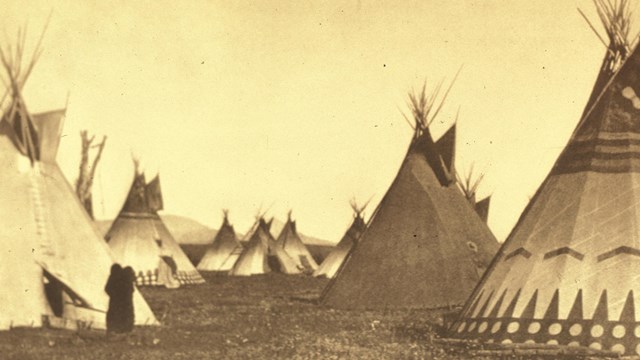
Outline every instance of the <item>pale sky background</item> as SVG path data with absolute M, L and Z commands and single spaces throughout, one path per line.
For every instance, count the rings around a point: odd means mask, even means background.
M 166 213 L 185 215 L 217 229 L 221 221 L 221 208 L 229 208 L 232 221 L 240 231 L 250 227 L 258 208 L 273 205 L 268 213 L 282 219 L 291 207 L 301 232 L 337 242 L 352 219 L 348 200 L 354 196 L 362 202 L 372 196 L 371 213 L 396 175 L 413 133 L 399 112 L 406 109 L 406 92 L 424 81 L 450 80 L 461 65 L 465 65 L 432 132 L 438 138 L 451 124 L 460 105 L 457 146 L 457 170 L 466 172 L 471 163 L 486 174 L 479 196 L 493 194 L 488 223 L 500 242 L 507 236 L 527 202 L 547 174 L 578 121 L 598 71 L 605 49 L 575 8 L 581 7 L 593 21 L 597 19 L 592 1 L 503 0 L 434 1 L 275 1 L 237 2 L 222 0 L 154 1 L 0 0 L 0 39 L 3 45 L 15 43 L 17 28 L 29 22 L 29 45 L 33 46 L 50 12 L 54 11 L 44 41 L 44 52 L 24 90 L 31 112 L 63 107 L 70 92 L 68 112 L 58 161 L 71 183 L 77 176 L 81 129 L 109 136 L 94 188 L 95 212 L 99 218 L 113 218 L 119 210 L 132 180 L 131 150 L 140 155 L 150 172 L 160 170 Z

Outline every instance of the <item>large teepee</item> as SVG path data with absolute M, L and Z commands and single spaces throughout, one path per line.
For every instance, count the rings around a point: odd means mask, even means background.
M 435 104 L 436 94 L 427 98 L 423 87 L 422 94 L 410 96 L 415 123 L 415 133 L 407 154 L 396 178 L 374 213 L 367 227 L 322 295 L 321 301 L 324 305 L 340 308 L 364 309 L 371 308 L 437 308 L 463 304 L 498 248 L 497 241 L 466 200 L 456 185 L 454 168 L 455 148 L 455 128 L 451 128 L 438 142 L 434 142 L 430 133 L 429 124 L 437 114 L 442 104 Z
M 324 260 L 316 270 L 313 275 L 319 277 L 333 278 L 349 252 L 364 231 L 366 225 L 363 216 L 363 212 L 367 204 L 360 207 L 353 200 L 350 205 L 354 211 L 354 220 L 340 241 Z
M 528 342 L 582 346 L 615 351 L 625 354 L 640 354 L 640 193 L 640 99 L 635 95 L 640 93 L 640 49 L 626 42 L 628 31 L 628 5 L 626 1 L 612 3 L 596 2 L 609 35 L 610 44 L 592 94 L 574 133 L 549 174 L 530 202 L 451 329 L 452 336 L 493 341 L 497 343 Z
M 256 222 L 250 231 L 249 239 L 242 252 L 229 274 L 235 276 L 247 276 L 263 274 L 271 272 L 281 272 L 287 274 L 297 274 L 301 272 L 294 260 L 286 253 L 282 247 L 276 246 L 276 241 L 270 233 L 271 221 L 267 222 L 262 216 L 258 216 Z
M 227 210 L 225 209 L 223 223 L 210 246 L 196 268 L 201 271 L 219 271 L 221 272 L 230 271 L 241 253 L 243 248 L 241 244 L 237 239 L 233 226 L 229 223 Z
M 113 262 L 109 249 L 100 236 L 56 162 L 56 158 L 65 110 L 34 115 L 30 114 L 20 93 L 39 53 L 39 48 L 31 63 L 21 73 L 20 66 L 25 43 L 23 38 L 15 49 L 0 50 L 0 58 L 7 76 L 3 80 L 9 85 L 2 103 L 2 116 L 0 123 L 0 191 L 3 195 L 0 204 L 0 215 L 4 220 L 0 230 L 3 251 L 0 284 L 0 330 L 16 327 L 38 327 L 47 324 L 71 328 L 82 326 L 104 329 L 109 299 L 104 290 Z M 142 296 L 136 290 L 134 294 L 135 324 L 157 324 L 156 319 Z
M 289 257 L 295 262 L 297 268 L 302 269 L 302 272 L 309 273 L 313 273 L 318 267 L 317 263 L 301 239 L 297 231 L 296 222 L 291 219 L 291 211 L 289 211 L 287 221 L 276 241 L 275 247 L 276 246 L 284 250 Z
M 159 286 L 166 285 L 158 282 L 158 275 L 159 261 L 165 261 L 175 268 L 175 276 L 181 284 L 201 284 L 204 280 L 184 253 L 163 222 L 157 212 L 163 208 L 162 197 L 158 175 L 147 184 L 144 173 L 140 170 L 136 160 L 134 180 L 125 202 L 118 216 L 114 221 L 105 237 L 114 254 L 116 261 L 122 264 L 132 267 L 136 273 L 138 285 L 146 285 Z

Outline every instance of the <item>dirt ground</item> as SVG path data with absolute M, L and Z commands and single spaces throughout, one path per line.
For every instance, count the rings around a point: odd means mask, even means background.
M 445 356 L 442 350 L 431 344 L 433 332 L 429 322 L 437 319 L 438 314 L 416 311 L 386 312 L 363 312 L 337 311 L 316 306 L 315 301 L 327 280 L 303 276 L 290 276 L 275 274 L 247 278 L 225 277 L 205 273 L 207 284 L 175 290 L 145 288 L 141 290 L 163 325 L 159 327 L 138 327 L 130 337 L 109 340 L 101 333 L 93 331 L 76 332 L 46 329 L 17 329 L 0 333 L 0 358 L 5 359 L 453 359 L 458 357 Z
M 204 273 L 207 284 L 174 290 L 147 288 L 141 290 L 163 325 L 158 327 L 138 327 L 131 336 L 115 339 L 107 339 L 102 332 L 94 331 L 77 332 L 47 329 L 17 329 L 0 333 L 0 359 L 422 359 L 471 359 L 469 350 L 445 348 L 437 342 L 439 313 L 431 311 L 397 311 L 375 312 L 340 311 L 320 307 L 314 303 L 328 280 L 302 276 L 291 276 L 276 274 L 246 278 L 220 276 Z M 510 355 L 504 359 L 516 359 Z

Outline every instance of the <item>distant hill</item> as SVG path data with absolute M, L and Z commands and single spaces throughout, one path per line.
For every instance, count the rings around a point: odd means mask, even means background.
M 332 247 L 336 245 L 335 243 L 330 241 L 321 239 L 306 235 L 300 232 L 299 233 L 301 239 L 305 244 L 310 245 L 327 246 Z M 286 223 L 276 218 L 274 218 L 271 228 L 271 232 L 273 236 L 277 238 Z
M 183 216 L 167 214 L 161 216 L 165 224 L 168 228 L 179 244 L 192 244 L 196 245 L 209 244 L 217 234 L 217 230 L 208 227 L 192 219 Z M 305 244 L 312 245 L 334 247 L 335 243 L 325 240 L 320 239 L 300 233 L 301 238 Z M 274 218 L 271 231 L 274 237 L 277 237 L 284 226 L 284 222 Z M 112 222 L 111 220 L 97 220 L 96 224 L 103 235 L 107 232 Z M 242 238 L 242 234 L 237 235 Z
M 171 233 L 179 244 L 208 244 L 215 237 L 217 230 L 208 227 L 192 219 L 186 217 L 168 214 L 160 216 Z M 95 223 L 104 236 L 111 226 L 112 220 L 97 220 Z
M 165 224 L 176 240 L 181 246 L 193 264 L 197 264 L 204 254 L 208 245 L 214 238 L 218 231 L 208 227 L 192 219 L 182 216 L 166 214 L 161 216 Z M 300 233 L 301 239 L 307 246 L 317 262 L 321 262 L 333 248 L 335 244 L 329 241 L 316 238 Z M 112 220 L 97 220 L 95 222 L 98 228 L 104 236 L 111 226 Z M 274 218 L 271 230 L 272 234 L 277 237 L 284 226 L 284 222 Z M 243 239 L 243 235 L 239 233 L 238 237 Z

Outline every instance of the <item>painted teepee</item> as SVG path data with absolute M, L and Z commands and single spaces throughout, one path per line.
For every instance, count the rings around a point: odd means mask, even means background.
M 336 246 L 323 261 L 313 275 L 319 277 L 333 278 L 344 261 L 349 252 L 364 231 L 366 227 L 363 215 L 363 212 L 367 204 L 359 207 L 353 200 L 350 205 L 354 211 L 354 219 L 350 226 L 342 238 Z
M 357 309 L 414 308 L 439 308 L 462 304 L 469 295 L 498 248 L 498 243 L 490 231 L 473 210 L 456 185 L 454 168 L 455 148 L 455 127 L 451 128 L 438 142 L 434 142 L 430 132 L 429 125 L 438 112 L 442 103 L 434 104 L 436 96 L 427 97 L 424 88 L 421 94 L 410 96 L 415 123 L 415 133 L 406 156 L 395 179 L 370 220 L 366 229 L 349 253 L 344 263 L 322 294 L 321 303 L 329 307 Z
M 76 197 L 72 188 L 57 164 L 56 159 L 65 110 L 31 115 L 22 96 L 22 89 L 37 57 L 26 67 L 20 67 L 24 45 L 22 41 L 12 52 L 0 50 L 1 67 L 6 70 L 7 96 L 3 99 L 0 123 L 0 177 L 0 215 L 4 220 L 0 230 L 2 252 L 0 278 L 0 330 L 22 327 L 40 327 L 48 324 L 55 327 L 76 328 L 80 327 L 105 328 L 109 298 L 104 290 L 113 262 L 109 248 L 100 237 L 97 229 Z M 140 292 L 134 291 L 135 323 L 139 325 L 158 323 Z
M 276 246 L 276 241 L 270 232 L 272 221 L 267 222 L 262 216 L 258 216 L 256 221 L 249 233 L 249 239 L 235 264 L 229 274 L 233 276 L 247 276 L 264 274 L 272 272 L 279 272 L 287 274 L 297 274 L 302 272 L 293 259 L 286 253 L 282 247 Z
M 196 268 L 201 271 L 211 271 L 226 272 L 230 271 L 237 260 L 243 249 L 241 243 L 237 240 L 235 231 L 233 227 L 229 222 L 228 215 L 228 211 L 224 209 L 224 216 L 223 223 L 215 237 L 211 245 L 207 250 Z
M 311 274 L 319 267 L 306 246 L 302 241 L 297 231 L 296 221 L 292 220 L 291 211 L 289 211 L 287 221 L 276 241 L 275 246 L 283 249 L 286 253 L 295 263 L 297 268 L 302 269 L 302 272 Z
M 136 281 L 138 285 L 162 286 L 169 285 L 158 281 L 166 276 L 158 276 L 158 270 L 168 268 L 159 262 L 168 263 L 175 272 L 173 276 L 183 285 L 204 283 L 204 280 L 184 253 L 163 222 L 157 212 L 163 208 L 163 203 L 159 180 L 159 176 L 154 177 L 149 183 L 146 182 L 145 175 L 139 168 L 138 162 L 135 161 L 135 175 L 129 193 L 121 210 L 108 231 L 105 237 L 114 254 L 116 261 L 124 265 L 132 267 L 136 274 Z
M 640 353 L 640 217 L 640 99 L 635 95 L 640 93 L 640 48 L 626 42 L 628 31 L 628 3 L 624 1 L 614 3 L 596 2 L 608 33 L 610 44 L 590 99 L 579 122 L 563 152 L 527 207 L 464 308 L 459 318 L 450 328 L 452 336 L 504 343 L 540 343 L 582 346 L 619 352 L 628 355 Z

